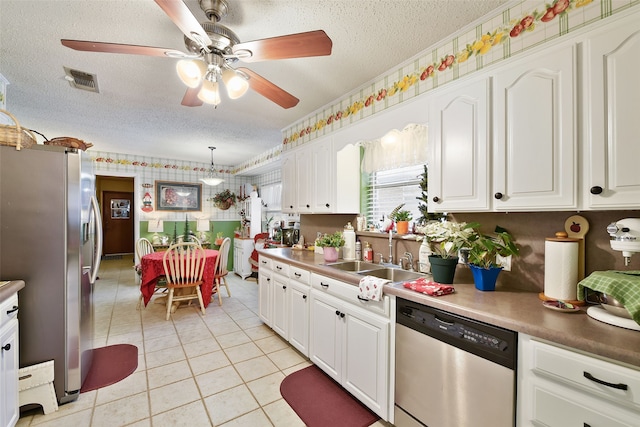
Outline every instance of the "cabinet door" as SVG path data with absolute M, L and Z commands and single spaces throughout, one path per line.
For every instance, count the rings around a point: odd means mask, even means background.
M 431 162 L 429 166 L 428 193 L 431 197 L 428 202 L 430 211 L 443 212 L 484 211 L 489 210 L 489 175 L 488 160 L 490 89 L 489 81 L 485 79 L 437 95 L 432 101 L 430 115 L 430 126 L 432 146 Z
M 295 157 L 296 201 L 296 213 L 308 213 L 312 212 L 313 196 L 311 185 L 312 180 L 311 175 L 313 170 L 312 167 L 313 164 L 309 146 L 296 151 Z
M 546 210 L 573 209 L 577 207 L 576 150 L 574 109 L 576 104 L 574 92 L 575 54 L 573 45 L 568 45 L 554 51 L 542 53 L 499 70 L 495 75 L 494 166 L 493 205 L 496 210 Z
M 311 361 L 336 381 L 341 382 L 342 358 L 342 335 L 343 327 L 342 306 L 340 301 L 328 295 L 323 295 L 312 289 L 311 294 L 310 335 L 309 356 Z
M 354 144 L 349 144 L 335 152 L 336 168 L 334 175 L 336 181 L 334 188 L 336 189 L 334 206 L 333 213 L 360 213 L 360 193 L 361 175 L 360 171 L 361 155 L 361 147 Z
M 311 191 L 312 199 L 311 211 L 315 213 L 330 213 L 334 211 L 335 177 L 332 145 L 330 140 L 323 140 L 313 145 L 311 150 L 312 172 L 312 178 L 309 186 Z M 306 174 L 309 175 L 309 170 L 306 170 Z
M 347 308 L 345 327 L 345 333 L 343 337 L 344 359 L 342 385 L 358 399 L 384 419 L 387 419 L 388 405 L 388 397 L 389 368 L 388 364 L 390 321 L 379 316 L 352 308 Z
M 304 355 L 308 357 L 309 351 L 309 313 L 310 297 L 309 299 L 310 288 L 308 285 L 300 284 L 294 281 L 290 281 L 289 296 L 290 317 L 289 318 L 289 343 Z
M 16 318 L 8 322 L 0 331 L 0 371 L 2 379 L 0 382 L 0 425 L 7 426 L 13 426 L 17 423 L 19 416 L 18 383 L 19 356 L 18 337 L 18 322 Z
M 273 310 L 272 305 L 272 289 L 273 285 L 272 280 L 272 271 L 261 266 L 259 269 L 258 279 L 259 285 L 259 316 L 262 321 L 269 326 L 272 326 L 272 314 Z
M 282 168 L 281 172 L 282 186 L 282 192 L 281 196 L 282 206 L 282 211 L 288 213 L 294 213 L 296 206 L 296 194 L 297 190 L 296 171 L 296 163 L 295 154 L 290 154 L 284 155 L 283 153 L 282 160 Z
M 640 121 L 637 114 L 640 109 L 640 85 L 638 81 L 638 69 L 640 69 L 640 15 L 636 13 L 634 19 L 608 27 L 604 32 L 597 34 L 585 42 L 585 100 L 583 104 L 588 118 L 585 122 L 585 144 L 588 148 L 588 157 L 589 163 L 586 167 L 586 181 L 583 186 L 587 208 L 622 208 L 637 209 L 640 202 L 640 174 L 638 167 L 640 156 L 640 144 L 637 139 L 640 134 Z
M 243 251 L 241 243 L 239 240 L 234 240 L 234 261 L 233 263 L 234 271 L 237 275 L 242 276 L 242 265 Z
M 273 274 L 272 277 L 273 306 L 272 327 L 274 330 L 284 338 L 288 340 L 288 323 L 289 319 L 288 290 L 288 278 L 277 274 Z

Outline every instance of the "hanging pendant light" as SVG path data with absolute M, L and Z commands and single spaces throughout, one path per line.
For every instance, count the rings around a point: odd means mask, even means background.
M 212 146 L 208 147 L 211 151 L 211 165 L 208 177 L 199 179 L 205 184 L 211 186 L 216 186 L 225 181 L 222 178 L 216 177 L 215 174 L 213 159 L 213 150 L 217 149 L 215 148 L 217 147 L 210 147 Z

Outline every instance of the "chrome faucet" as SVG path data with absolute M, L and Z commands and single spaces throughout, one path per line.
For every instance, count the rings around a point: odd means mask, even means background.
M 381 253 L 377 253 L 375 254 L 380 256 L 379 264 L 381 264 L 381 265 L 385 263 L 384 260 L 383 254 Z
M 404 254 L 404 258 L 406 258 L 409 264 L 409 266 L 408 270 L 411 271 L 415 271 L 413 267 L 413 257 L 412 253 L 408 252 L 405 252 Z M 404 269 L 404 266 L 401 267 Z

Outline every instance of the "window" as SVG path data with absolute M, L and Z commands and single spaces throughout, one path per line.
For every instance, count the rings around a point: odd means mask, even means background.
M 421 179 L 421 175 L 424 171 L 424 166 L 421 164 L 418 165 L 399 168 L 383 171 L 374 172 L 369 175 L 369 181 L 367 187 L 367 220 L 377 226 L 380 225 L 380 221 L 385 218 L 400 204 L 405 203 L 403 210 L 408 210 L 412 213 L 413 221 L 417 220 L 421 215 L 418 207 L 419 199 L 422 194 L 420 186 Z

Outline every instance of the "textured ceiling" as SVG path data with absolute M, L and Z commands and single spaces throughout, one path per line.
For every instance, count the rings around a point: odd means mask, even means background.
M 62 38 L 164 47 L 185 51 L 182 33 L 153 0 L 38 0 L 0 0 L 0 73 L 11 82 L 7 90 L 7 108 L 24 126 L 37 130 L 48 137 L 71 136 L 94 144 L 94 150 L 128 153 L 182 160 L 210 162 L 209 145 L 216 145 L 215 164 L 234 166 L 280 144 L 282 129 L 383 73 L 503 4 L 507 0 L 423 0 L 409 1 L 387 0 L 228 0 L 230 12 L 221 22 L 235 32 L 242 42 L 322 28 L 333 41 L 332 56 L 239 64 L 250 68 L 300 99 L 298 106 L 286 110 L 251 91 L 238 101 L 224 98 L 219 106 L 184 107 L 180 104 L 186 88 L 177 78 L 174 59 L 143 56 L 73 51 L 60 44 Z M 63 65 L 97 75 L 100 93 L 93 93 L 72 88 L 64 79 Z M 196 0 L 185 0 L 186 4 L 200 22 L 207 20 Z

